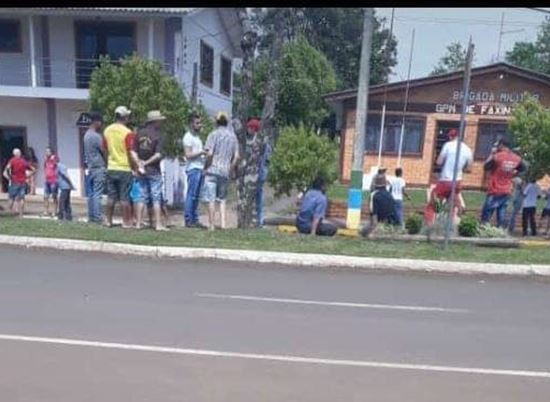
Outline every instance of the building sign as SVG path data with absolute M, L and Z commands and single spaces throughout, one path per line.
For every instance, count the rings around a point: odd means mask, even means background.
M 91 123 L 91 119 L 89 114 L 85 112 L 84 112 L 82 113 L 81 113 L 76 123 L 77 126 L 80 127 L 89 127 L 89 126 Z
M 495 102 L 499 103 L 512 104 L 517 103 L 522 101 L 525 95 L 525 92 L 507 92 L 505 91 L 497 92 L 489 90 L 478 90 L 476 91 L 470 91 L 468 97 L 470 102 Z M 453 90 L 452 101 L 460 101 L 464 99 L 464 94 L 462 90 Z M 532 95 L 535 99 L 540 100 L 540 93 L 534 93 L 530 95 Z
M 509 105 L 498 104 L 482 103 L 478 103 L 476 104 L 469 104 L 466 111 L 467 114 L 478 115 L 510 116 L 513 111 L 513 107 Z M 448 104 L 435 104 L 435 112 L 437 113 L 460 114 L 462 110 L 462 105 L 450 103 Z

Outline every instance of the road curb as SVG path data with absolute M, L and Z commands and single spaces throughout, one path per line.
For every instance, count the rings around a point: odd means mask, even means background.
M 43 248 L 70 251 L 98 252 L 117 255 L 127 255 L 147 257 L 174 258 L 185 260 L 190 259 L 209 259 L 253 263 L 266 263 L 296 266 L 310 266 L 324 268 L 350 268 L 364 270 L 378 270 L 443 273 L 512 275 L 521 276 L 550 276 L 550 265 L 533 265 L 463 262 L 428 260 L 363 257 L 333 255 L 277 252 L 273 251 L 236 250 L 226 249 L 179 247 L 151 246 L 93 241 L 17 236 L 0 235 L 0 244 L 19 246 L 30 248 Z

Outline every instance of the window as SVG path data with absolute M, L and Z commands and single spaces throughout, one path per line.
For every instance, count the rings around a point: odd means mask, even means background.
M 507 124 L 502 122 L 480 122 L 478 125 L 478 132 L 475 151 L 475 159 L 486 159 L 490 154 L 492 146 L 498 139 L 502 138 L 511 139 L 507 131 Z
M 122 22 L 95 22 L 97 21 L 76 22 L 76 41 L 77 65 L 77 88 L 87 88 L 93 71 L 97 67 L 98 59 L 102 56 L 109 56 L 111 60 L 117 60 L 133 53 L 135 49 L 135 27 L 134 23 Z
M 232 73 L 232 64 L 231 60 L 225 57 L 221 56 L 220 79 L 220 92 L 225 95 L 229 96 L 231 95 Z
M 425 120 L 420 118 L 406 117 L 403 139 L 402 154 L 414 154 L 418 155 L 422 153 L 425 127 Z M 399 145 L 401 130 L 402 117 L 396 116 L 386 116 L 384 125 L 383 152 L 397 154 L 399 149 Z M 381 115 L 368 114 L 365 150 L 368 152 L 378 152 L 380 136 L 381 120 Z
M 206 86 L 213 87 L 214 67 L 214 53 L 213 48 L 206 44 L 205 42 L 201 41 L 200 48 L 200 82 Z
M 21 28 L 19 20 L 0 19 L 0 52 L 13 53 L 19 53 L 22 51 L 21 46 Z

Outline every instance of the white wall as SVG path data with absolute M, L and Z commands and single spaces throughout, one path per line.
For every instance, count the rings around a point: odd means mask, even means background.
M 67 166 L 69 175 L 77 190 L 73 195 L 83 195 L 81 191 L 83 187 L 82 178 L 82 174 L 80 156 L 79 133 L 79 129 L 76 125 L 77 120 L 81 112 L 87 110 L 87 103 L 82 101 L 62 100 L 56 100 L 57 147 L 58 154 L 62 162 Z
M 27 146 L 33 147 L 40 162 L 49 143 L 48 142 L 47 112 L 45 100 L 40 99 L 16 98 L 0 97 L 0 126 L 18 126 L 26 128 L 27 140 Z M 39 163 L 39 171 L 36 177 L 37 189 L 37 193 L 42 194 L 44 177 L 41 164 Z
M 215 9 L 206 9 L 183 18 L 183 41 L 184 45 L 183 66 L 183 78 L 184 92 L 190 97 L 192 87 L 193 63 L 197 61 L 198 67 L 198 100 L 203 103 L 209 113 L 214 114 L 218 111 L 222 110 L 228 112 L 231 116 L 232 106 L 232 97 L 220 93 L 220 68 L 221 62 L 220 57 L 222 54 L 230 59 L 233 59 L 231 46 L 220 19 Z M 200 43 L 201 39 L 213 48 L 214 52 L 214 77 L 213 88 L 200 84 Z

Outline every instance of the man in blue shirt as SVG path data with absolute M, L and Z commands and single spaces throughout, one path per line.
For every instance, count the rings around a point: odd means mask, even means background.
M 325 217 L 328 202 L 325 193 L 325 182 L 321 177 L 317 177 L 314 181 L 311 187 L 306 193 L 303 199 L 296 221 L 296 226 L 299 232 L 305 234 L 316 234 L 320 236 L 334 236 L 337 231 L 337 227 L 333 224 L 329 222 L 323 221 Z

